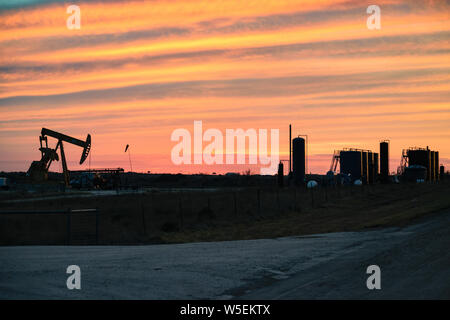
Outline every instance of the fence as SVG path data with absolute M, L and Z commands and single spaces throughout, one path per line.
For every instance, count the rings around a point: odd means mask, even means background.
M 12 220 L 17 217 L 25 215 L 29 215 L 29 219 L 16 221 L 16 224 L 22 224 L 27 223 L 35 217 L 41 217 L 44 215 L 49 215 L 61 218 L 65 217 L 65 237 L 64 244 L 68 245 L 77 244 L 99 244 L 99 218 L 100 210 L 96 208 L 97 209 L 74 209 L 50 211 L 51 210 L 41 211 L 0 211 L 0 216 L 7 216 Z M 62 224 L 58 221 L 51 226 L 58 230 L 54 230 L 40 223 L 37 225 L 37 232 L 50 232 L 55 234 L 56 242 L 60 244 Z M 31 225 L 27 230 L 27 234 L 23 239 L 26 245 L 27 240 L 27 236 L 33 238 L 32 232 L 36 231 Z M 2 239 L 2 241 L 8 243 L 7 239 Z M 9 227 L 13 228 L 15 227 L 9 223 Z M 50 243 L 55 244 L 54 240 Z M 88 230 L 94 228 L 94 230 Z
M 138 193 L 79 199 L 67 199 L 57 202 L 34 205 L 30 209 L 36 208 L 40 211 L 10 211 L 0 212 L 0 245 L 58 245 L 117 244 L 160 243 L 165 233 L 179 231 L 200 230 L 241 223 L 250 223 L 264 219 L 270 219 L 287 214 L 297 213 L 301 214 L 310 212 L 314 209 L 326 208 L 330 202 L 346 201 L 371 193 L 371 186 L 349 187 L 341 187 L 335 186 L 312 189 L 298 188 L 259 188 L 227 189 L 200 192 L 193 190 L 170 192 L 156 192 Z M 63 206 L 70 207 L 84 206 L 101 208 L 101 216 L 99 209 L 64 210 L 50 211 L 52 206 L 56 209 Z M 99 234 L 99 222 L 102 227 Z M 44 211 L 44 204 L 48 209 Z
M 307 212 L 313 209 L 323 207 L 330 201 L 337 202 L 344 198 L 368 194 L 371 190 L 370 186 L 346 187 L 335 186 L 310 189 L 302 188 L 286 188 L 280 189 L 248 188 L 244 190 L 223 190 L 216 192 L 185 192 L 161 194 L 142 194 L 140 199 L 136 199 L 141 203 L 141 219 L 145 235 L 152 226 L 164 225 L 163 232 L 167 229 L 171 231 L 187 228 L 212 221 L 219 222 L 249 222 L 266 218 L 272 218 L 287 213 L 298 213 Z M 153 229 L 154 234 L 157 230 Z

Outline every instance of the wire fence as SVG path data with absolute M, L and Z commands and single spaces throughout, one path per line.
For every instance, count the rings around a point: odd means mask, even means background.
M 201 230 L 236 224 L 246 224 L 265 219 L 277 218 L 289 214 L 306 214 L 320 210 L 328 210 L 328 205 L 372 196 L 372 186 L 359 186 L 339 187 L 335 186 L 310 189 L 302 188 L 258 188 L 214 190 L 210 192 L 201 192 L 190 190 L 171 192 L 156 192 L 76 199 L 55 200 L 45 203 L 41 201 L 27 204 L 31 211 L 0 211 L 0 245 L 105 245 L 120 244 L 157 243 L 169 232 Z M 65 206 L 60 210 L 52 211 L 49 206 L 60 207 Z M 75 208 L 92 207 L 98 207 L 94 209 L 67 209 L 67 207 Z M 48 206 L 49 210 L 43 210 L 44 206 Z
M 65 245 L 99 244 L 99 220 L 100 210 L 96 208 L 94 209 L 78 209 L 56 210 L 9 211 L 0 211 L 0 217 L 2 217 L 2 224 L 10 228 L 21 230 L 24 224 L 28 224 L 27 228 L 27 234 L 22 236 L 22 243 L 26 244 L 30 239 L 43 238 L 43 244 L 46 244 L 46 240 L 53 244 L 63 241 Z M 40 221 L 43 216 L 52 217 L 55 219 L 48 218 L 48 224 L 43 226 Z M 27 219 L 14 219 L 20 216 L 27 216 Z M 16 240 L 22 235 L 16 234 Z M 64 223 L 66 228 L 61 228 Z M 39 222 L 34 226 L 32 225 L 36 222 Z

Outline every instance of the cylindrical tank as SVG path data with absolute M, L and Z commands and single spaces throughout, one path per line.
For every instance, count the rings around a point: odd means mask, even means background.
M 430 181 L 432 180 L 432 176 L 431 169 L 432 169 L 431 164 L 431 150 L 428 149 L 428 146 L 427 148 L 427 162 L 428 160 L 427 165 L 427 180 Z
M 389 171 L 389 142 L 385 141 L 384 141 L 380 143 L 380 177 L 382 182 L 385 183 L 388 181 Z
M 374 167 L 373 154 L 372 152 L 368 152 L 368 182 L 369 184 L 373 184 L 374 180 Z
M 427 175 L 426 175 L 428 182 L 431 178 L 430 163 L 431 154 L 430 150 L 424 149 L 409 149 L 407 152 L 408 159 L 409 163 L 409 166 L 416 166 L 416 165 L 425 167 L 427 171 Z
M 369 178 L 368 157 L 369 159 L 368 153 L 367 151 L 363 151 L 362 154 L 362 173 L 363 177 L 362 178 L 362 182 L 363 184 L 367 184 L 369 182 Z
M 346 175 L 350 175 L 352 180 L 353 181 L 357 179 L 361 179 L 362 175 L 362 152 L 360 151 L 350 150 L 352 151 L 340 151 L 340 173 Z
M 280 161 L 279 165 L 278 166 L 278 176 L 277 174 L 278 185 L 281 189 L 282 188 L 284 183 L 284 167 L 282 162 Z
M 318 186 L 318 182 L 314 180 L 310 180 L 309 182 L 308 180 L 307 187 L 309 189 L 316 188 Z
M 372 154 L 374 155 L 373 162 L 374 160 L 374 181 L 375 183 L 378 179 L 379 171 L 379 154 L 377 153 Z
M 305 139 L 301 138 L 302 137 L 298 137 L 293 139 L 293 173 L 294 183 L 298 185 L 304 184 L 305 180 L 306 155 L 305 148 Z
M 427 168 L 428 164 L 428 150 L 422 149 L 416 149 L 418 150 L 413 149 L 409 149 L 407 152 L 409 164 L 409 166 L 416 165 L 418 165 L 423 166 Z
M 435 167 L 434 169 L 435 161 L 435 151 L 430 151 L 430 181 L 434 181 L 436 180 L 435 173 Z
M 435 160 L 434 164 L 435 176 L 435 180 L 437 181 L 441 180 L 439 178 L 440 175 L 439 174 L 439 152 L 437 151 L 435 151 Z

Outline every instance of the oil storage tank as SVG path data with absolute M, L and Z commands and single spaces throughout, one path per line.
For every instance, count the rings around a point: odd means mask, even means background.
M 374 153 L 372 152 L 368 152 L 368 182 L 369 184 L 373 184 L 374 183 L 375 175 L 375 170 L 374 157 Z
M 374 160 L 374 181 L 376 182 L 378 180 L 379 172 L 379 154 L 377 153 L 372 154 L 374 155 L 373 162 Z
M 409 166 L 422 166 L 426 168 L 427 172 L 426 176 L 427 180 L 430 180 L 431 176 L 430 171 L 430 159 L 431 155 L 430 150 L 425 149 L 421 148 L 413 148 L 415 149 L 410 149 L 407 151 L 408 161 Z
M 416 165 L 420 165 L 426 167 L 428 167 L 429 161 L 428 154 L 428 150 L 424 149 L 414 148 L 416 149 L 409 149 L 407 153 L 408 155 L 409 162 L 409 166 Z
M 369 182 L 369 156 L 367 151 L 362 151 L 362 183 L 364 184 L 368 184 Z
M 427 148 L 427 154 L 428 160 L 427 164 L 428 162 L 427 171 L 427 180 L 430 181 L 432 180 L 432 176 L 431 172 L 432 168 L 431 161 L 432 163 L 431 154 L 431 150 L 428 149 L 428 146 Z
M 282 162 L 280 160 L 278 167 L 278 172 L 277 177 L 278 185 L 281 189 L 283 187 L 284 183 L 284 167 Z
M 435 167 L 434 169 L 435 161 L 435 151 L 430 151 L 430 181 L 434 181 L 436 180 L 435 173 Z
M 428 148 L 419 148 L 415 147 L 407 150 L 408 166 L 422 166 L 426 168 L 426 181 L 438 181 L 440 177 L 439 172 L 439 152 L 431 150 L 427 147 Z
M 438 181 L 440 180 L 439 157 L 439 152 L 437 151 L 435 151 L 435 160 L 434 164 L 435 176 L 435 180 Z
M 306 139 L 299 137 L 293 139 L 292 143 L 293 151 L 293 175 L 294 183 L 298 185 L 304 184 L 305 180 L 306 157 L 305 140 Z
M 381 182 L 385 183 L 388 182 L 389 172 L 389 142 L 387 141 L 383 141 L 381 142 L 380 143 L 380 178 Z
M 340 174 L 350 175 L 352 181 L 362 178 L 363 171 L 362 158 L 362 151 L 358 150 L 344 150 L 340 152 Z

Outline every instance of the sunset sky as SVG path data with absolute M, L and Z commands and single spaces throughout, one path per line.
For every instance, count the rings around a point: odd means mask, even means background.
M 204 128 L 231 129 L 280 129 L 280 158 L 288 159 L 288 126 L 292 122 L 294 135 L 307 134 L 309 138 L 309 170 L 315 173 L 326 173 L 334 150 L 350 147 L 378 150 L 379 140 L 391 140 L 391 172 L 400 164 L 401 149 L 416 146 L 439 150 L 442 164 L 450 166 L 450 4 L 446 1 L 340 1 L 240 0 L 106 1 L 0 0 L 0 171 L 26 171 L 32 161 L 40 159 L 38 135 L 43 126 L 82 139 L 90 132 L 92 136 L 91 168 L 120 167 L 130 170 L 128 155 L 123 150 L 129 143 L 134 171 L 199 173 L 242 171 L 250 166 L 173 165 L 169 154 L 176 143 L 169 139 L 176 128 L 185 128 L 192 132 L 194 120 L 202 120 Z M 81 30 L 68 30 L 66 7 L 76 3 L 81 9 Z M 381 9 L 381 30 L 368 30 L 366 7 L 376 3 Z M 81 148 L 66 145 L 69 169 L 89 168 L 89 160 L 78 167 Z M 61 163 L 53 163 L 51 170 L 60 171 Z

